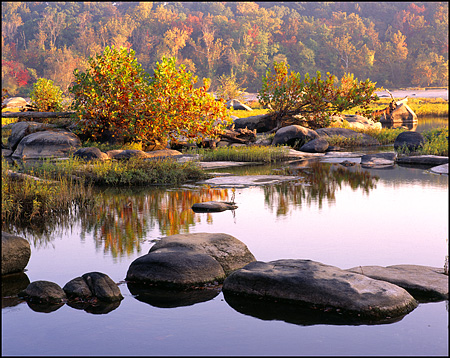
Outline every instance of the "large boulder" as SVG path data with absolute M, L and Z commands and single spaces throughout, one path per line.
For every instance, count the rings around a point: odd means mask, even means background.
M 242 118 L 238 118 L 234 119 L 234 128 L 238 129 L 243 128 L 241 129 L 247 128 L 250 130 L 255 130 L 259 133 L 266 132 L 270 131 L 275 128 L 277 124 L 272 118 L 272 114 L 262 114 L 260 115 L 253 116 Z
M 272 141 L 272 145 L 287 145 L 294 146 L 298 141 L 299 147 L 306 143 L 306 141 L 315 139 L 319 137 L 318 133 L 314 130 L 303 127 L 299 125 L 288 125 L 290 126 L 283 127 L 277 131 Z
M 27 265 L 29 261 L 31 254 L 31 250 L 30 245 L 28 241 L 18 236 L 13 235 L 2 231 L 2 239 L 1 262 L 1 274 L 3 275 L 23 271 Z
M 422 134 L 418 132 L 409 131 L 405 131 L 405 132 L 400 133 L 396 138 L 394 142 L 394 150 L 403 149 L 401 148 L 406 149 L 410 151 L 414 151 L 419 147 L 424 144 L 425 140 Z
M 343 270 L 336 267 L 309 260 L 297 259 L 284 259 L 270 262 L 253 262 L 234 272 L 226 278 L 223 284 L 223 293 L 273 301 L 296 303 L 312 307 L 316 307 L 331 311 L 335 311 L 352 316 L 358 315 L 374 319 L 380 319 L 405 315 L 417 307 L 417 302 L 407 291 L 400 287 L 387 282 L 372 279 L 363 275 Z
M 397 122 L 417 122 L 417 116 L 414 112 L 408 105 L 404 103 L 401 103 L 391 112 L 389 121 L 396 123 Z
M 54 157 L 67 157 L 81 147 L 81 141 L 76 135 L 70 132 L 62 130 L 47 130 L 49 131 L 38 132 L 27 135 L 21 140 L 12 156 L 13 158 L 30 159 L 36 159 Z
M 444 274 L 444 269 L 427 266 L 415 265 L 394 265 L 386 267 L 376 266 L 360 266 L 348 269 L 348 271 L 362 274 L 368 277 L 375 279 L 389 282 L 401 287 L 418 299 L 430 301 L 448 300 L 448 290 L 449 286 L 448 275 Z
M 12 151 L 16 150 L 17 146 L 24 137 L 32 133 L 49 130 L 54 128 L 55 126 L 52 124 L 39 123 L 39 122 L 26 121 L 24 122 L 17 122 L 12 124 L 11 129 L 11 133 L 9 137 L 7 142 L 8 146 Z
M 57 284 L 53 282 L 45 281 L 35 281 L 30 283 L 27 288 L 19 293 L 19 297 L 25 298 L 26 300 L 34 303 L 51 304 L 57 304 L 65 302 L 67 298 L 65 293 L 61 287 Z
M 345 138 L 353 139 L 357 140 L 363 146 L 371 146 L 380 145 L 378 140 L 368 135 L 363 133 L 359 133 L 353 130 L 345 128 L 333 128 L 321 128 L 315 130 L 319 137 L 326 139 L 332 136 L 339 136 Z
M 22 108 L 26 106 L 27 105 L 27 101 L 24 98 L 20 97 L 13 97 L 4 101 L 5 104 L 6 102 L 6 108 Z
M 247 246 L 233 236 L 221 233 L 195 233 L 193 234 L 178 234 L 163 238 L 152 247 L 147 255 L 142 256 L 131 263 L 126 276 L 126 281 L 151 283 L 168 286 L 188 286 L 216 282 L 222 282 L 228 274 L 255 260 Z

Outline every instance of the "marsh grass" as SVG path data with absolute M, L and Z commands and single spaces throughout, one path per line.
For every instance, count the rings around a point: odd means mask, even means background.
M 229 147 L 221 147 L 213 150 L 200 148 L 190 151 L 190 153 L 199 154 L 202 161 L 230 161 L 253 162 L 262 162 L 266 163 L 282 161 L 287 159 L 288 155 L 288 147 L 278 146 L 280 147 L 264 146 L 258 146 Z
M 70 158 L 67 160 L 56 163 L 48 161 L 45 161 L 38 167 L 34 170 L 50 173 L 52 177 L 59 176 L 64 176 L 78 178 L 85 182 L 97 185 L 127 186 L 150 185 L 175 185 L 191 181 L 202 180 L 208 176 L 196 162 L 191 162 L 179 163 L 172 159 L 156 160 L 148 160 L 140 158 L 132 158 L 128 160 L 93 161 L 88 163 L 82 160 L 74 158 Z
M 30 177 L 26 177 L 19 180 L 11 177 L 7 174 L 9 170 L 14 170 L 6 161 L 2 159 L 2 225 L 6 223 L 29 221 L 35 224 L 50 221 L 61 214 L 70 214 L 81 208 L 87 209 L 93 205 L 91 187 L 70 179 L 65 176 L 59 176 L 56 184 L 49 181 L 55 178 L 44 171 L 36 175 L 44 181 L 38 181 Z M 36 176 L 35 170 L 29 169 L 28 174 Z

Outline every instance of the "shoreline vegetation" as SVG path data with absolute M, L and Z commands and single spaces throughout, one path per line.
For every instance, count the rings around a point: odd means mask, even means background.
M 140 159 L 125 161 L 112 161 L 88 163 L 70 157 L 67 161 L 53 162 L 49 160 L 42 161 L 36 166 L 24 166 L 21 172 L 31 176 L 21 178 L 19 185 L 17 179 L 8 174 L 14 167 L 2 158 L 2 225 L 27 221 L 32 225 L 55 219 L 61 213 L 71 214 L 81 208 L 95 208 L 95 200 L 92 195 L 92 186 L 176 185 L 201 180 L 211 176 L 201 168 L 197 161 L 180 163 L 171 159 L 159 161 L 147 161 Z M 198 154 L 201 161 L 238 161 L 272 163 L 287 160 L 287 147 L 256 146 L 208 149 L 200 148 L 186 152 Z M 415 154 L 448 155 L 448 126 L 423 132 L 425 143 Z M 418 98 L 409 100 L 408 104 L 419 116 L 448 117 L 448 102 L 440 99 L 430 99 Z M 375 137 L 383 145 L 392 144 L 399 133 L 407 129 L 395 129 L 369 130 L 355 130 Z M 257 103 L 250 103 L 254 111 L 231 110 L 231 114 L 240 117 L 267 113 L 267 109 L 258 108 Z M 347 148 L 358 146 L 358 141 L 332 137 L 329 144 Z M 102 151 L 119 148 L 97 143 L 83 143 L 83 145 L 98 146 Z M 382 99 L 371 105 L 374 110 L 387 105 L 390 101 Z M 11 130 L 2 129 L 2 143 L 6 140 Z M 132 143 L 127 145 L 126 149 L 142 149 Z M 38 181 L 31 177 L 36 176 L 44 180 Z M 6 124 L 2 117 L 2 126 Z M 59 185 L 53 185 L 56 179 Z

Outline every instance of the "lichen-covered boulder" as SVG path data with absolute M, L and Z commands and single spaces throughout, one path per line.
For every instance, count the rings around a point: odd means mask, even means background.
M 223 293 L 228 294 L 246 296 L 273 301 L 281 301 L 324 308 L 334 311 L 339 310 L 340 314 L 358 315 L 374 319 L 402 316 L 417 307 L 417 302 L 407 291 L 400 287 L 390 283 L 369 278 L 363 275 L 343 270 L 336 267 L 309 260 L 293 259 L 284 259 L 270 262 L 253 262 L 234 272 L 226 278 L 223 284 Z
M 23 271 L 27 265 L 29 261 L 31 254 L 31 250 L 30 245 L 28 241 L 18 236 L 13 235 L 2 231 L 2 239 L 1 262 L 1 274 L 3 275 Z
M 152 247 L 147 255 L 142 256 L 132 262 L 126 276 L 126 281 L 151 283 L 169 286 L 188 286 L 216 282 L 222 282 L 228 274 L 255 260 L 247 246 L 233 236 L 221 233 L 195 233 L 193 234 L 178 234 L 163 238 Z
M 37 122 L 29 121 L 25 121 L 23 122 L 17 122 L 12 124 L 11 129 L 11 133 L 7 141 L 8 146 L 10 150 L 15 151 L 18 145 L 23 138 L 28 135 L 32 133 L 49 130 L 55 127 L 53 124 L 49 124 Z

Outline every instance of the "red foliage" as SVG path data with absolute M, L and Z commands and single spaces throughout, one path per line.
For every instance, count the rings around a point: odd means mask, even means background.
M 19 87 L 25 86 L 28 82 L 31 79 L 27 70 L 22 67 L 25 67 L 21 63 L 14 61 L 10 61 L 2 60 L 2 67 L 7 68 L 7 71 L 11 77 L 15 78 Z

